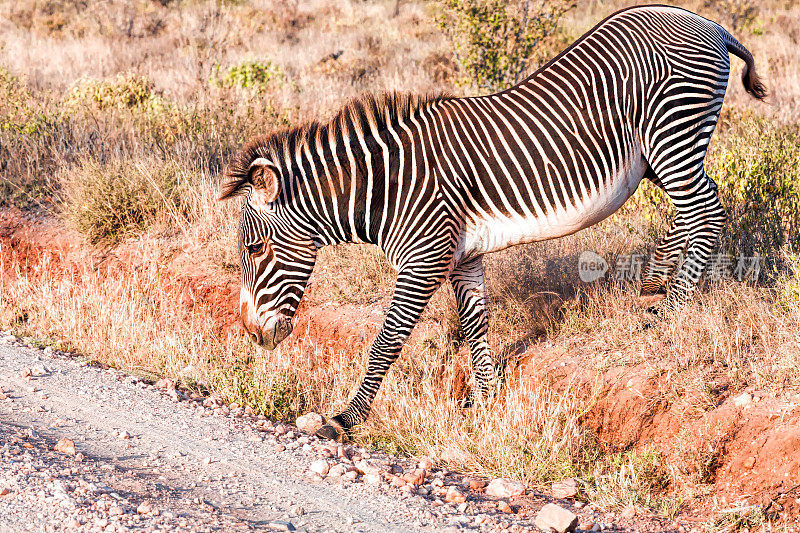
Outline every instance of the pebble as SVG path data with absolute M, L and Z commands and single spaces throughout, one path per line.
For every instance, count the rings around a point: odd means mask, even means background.
M 136 509 L 137 514 L 141 515 L 151 513 L 152 509 L 151 505 L 147 502 L 145 501 L 138 505 Z
M 76 451 L 74 443 L 71 439 L 67 438 L 61 438 L 54 447 L 54 451 L 70 455 L 75 455 Z
M 578 494 L 578 484 L 576 479 L 572 478 L 569 478 L 553 483 L 551 487 L 553 498 L 560 499 L 575 498 Z
M 402 479 L 407 483 L 418 486 L 423 484 L 425 480 L 426 475 L 426 471 L 422 468 L 418 468 L 411 472 L 403 473 Z
M 752 401 L 752 396 L 748 393 L 745 392 L 738 396 L 733 399 L 733 402 L 736 407 L 742 408 L 748 406 Z
M 445 501 L 449 503 L 462 503 L 466 501 L 466 496 L 454 486 L 450 486 L 447 490 L 445 497 Z
M 423 457 L 418 463 L 418 468 L 425 470 L 429 470 L 428 471 L 432 469 L 434 465 L 433 461 L 428 457 Z
M 322 459 L 313 462 L 308 469 L 319 475 L 324 477 L 328 474 L 330 470 L 330 466 L 328 461 Z
M 490 482 L 486 490 L 487 495 L 501 498 L 505 498 L 522 495 L 525 490 L 525 486 L 520 482 L 505 478 L 496 478 Z
M 281 531 L 294 531 L 295 529 L 294 525 L 290 522 L 286 521 L 274 520 L 276 521 L 271 521 L 267 523 L 267 526 L 274 530 Z
M 563 533 L 574 530 L 578 522 L 578 517 L 573 513 L 567 509 L 552 503 L 548 503 L 536 514 L 535 525 L 544 531 L 554 531 L 557 533 Z
M 311 434 L 315 434 L 324 424 L 324 419 L 319 413 L 309 412 L 297 418 L 296 423 L 297 428 L 302 431 Z

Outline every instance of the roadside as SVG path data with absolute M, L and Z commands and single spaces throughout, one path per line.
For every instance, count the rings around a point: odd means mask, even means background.
M 85 360 L 48 348 L 40 350 L 26 346 L 5 331 L 0 336 L 0 442 L 2 446 L 0 484 L 0 530 L 85 531 L 161 530 L 434 531 L 467 529 L 520 531 L 535 530 L 534 522 L 542 507 L 554 499 L 539 493 L 515 494 L 513 482 L 507 484 L 508 497 L 485 496 L 486 480 L 464 476 L 436 468 L 429 459 L 405 460 L 351 446 L 330 445 L 289 426 L 264 419 L 170 387 L 170 381 L 155 386 L 123 372 L 89 365 Z M 626 520 L 572 500 L 556 500 L 561 509 L 576 513 L 579 528 L 622 531 L 670 531 L 685 528 L 654 518 Z

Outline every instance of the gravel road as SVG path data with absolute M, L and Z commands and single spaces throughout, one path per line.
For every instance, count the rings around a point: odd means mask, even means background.
M 277 531 L 454 531 L 464 529 L 512 532 L 534 530 L 536 512 L 552 498 L 532 492 L 510 498 L 490 498 L 483 494 L 487 482 L 437 469 L 427 458 L 412 462 L 354 447 L 323 442 L 290 426 L 248 415 L 207 398 L 148 383 L 123 372 L 89 365 L 84 359 L 48 349 L 31 348 L 7 332 L 0 332 L 0 531 Z M 662 531 L 674 529 L 649 519 L 631 530 L 613 521 L 617 518 L 576 501 L 558 502 L 578 515 L 582 529 Z
M 90 366 L 76 358 L 49 356 L 43 351 L 10 345 L 15 339 L 5 336 L 0 348 L 0 383 L 5 399 L 0 402 L 0 492 L 0 530 L 120 530 L 124 528 L 210 530 L 290 529 L 310 531 L 407 531 L 447 527 L 446 521 L 431 514 L 422 498 L 395 491 L 391 493 L 364 483 L 329 483 L 309 474 L 309 463 L 320 458 L 321 443 L 312 437 L 262 430 L 252 421 L 224 414 L 224 410 L 205 409 L 200 402 L 174 401 L 175 392 L 160 390 L 124 373 Z M 75 456 L 52 451 L 61 437 L 71 439 L 77 452 Z

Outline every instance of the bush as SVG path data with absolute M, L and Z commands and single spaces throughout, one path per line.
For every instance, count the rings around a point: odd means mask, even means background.
M 247 89 L 256 92 L 264 92 L 271 84 L 281 84 L 284 77 L 282 70 L 270 61 L 262 62 L 253 60 L 230 66 L 223 70 L 218 65 L 214 67 L 210 81 L 211 84 L 227 88 Z
M 92 104 L 97 106 L 101 109 L 115 108 L 122 109 L 136 108 L 159 103 L 159 99 L 153 92 L 153 84 L 147 78 L 136 76 L 130 73 L 121 73 L 111 80 L 83 79 L 70 93 L 67 100 L 68 104 Z
M 459 62 L 464 70 L 480 88 L 496 90 L 518 83 L 533 65 L 542 42 L 556 31 L 561 16 L 576 5 L 573 1 L 563 0 L 532 2 L 528 0 L 442 0 L 443 11 L 438 18 L 439 24 L 453 44 Z
M 177 164 L 155 160 L 124 161 L 116 160 L 105 163 L 90 158 L 82 161 L 62 175 L 61 184 L 64 197 L 63 213 L 69 224 L 94 244 L 110 244 L 147 229 L 156 221 L 176 220 L 181 223 L 187 215 L 190 186 Z
M 781 249 L 787 247 L 798 250 L 800 245 L 800 139 L 796 127 L 778 125 L 764 118 L 754 117 L 736 117 L 736 131 L 707 159 L 706 170 L 717 183 L 721 200 L 728 214 L 729 220 L 723 233 L 721 248 L 735 255 L 743 254 L 750 256 L 755 254 L 779 256 Z

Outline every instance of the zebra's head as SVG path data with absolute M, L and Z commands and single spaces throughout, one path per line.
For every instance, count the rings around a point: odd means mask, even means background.
M 316 248 L 314 236 L 299 216 L 285 184 L 289 182 L 289 175 L 269 158 L 260 156 L 254 145 L 247 146 L 227 171 L 227 181 L 223 186 L 221 199 L 237 196 L 244 196 L 238 231 L 238 247 L 241 265 L 240 313 L 243 324 L 253 340 L 269 349 L 273 349 L 291 333 L 293 318 L 315 263 Z

